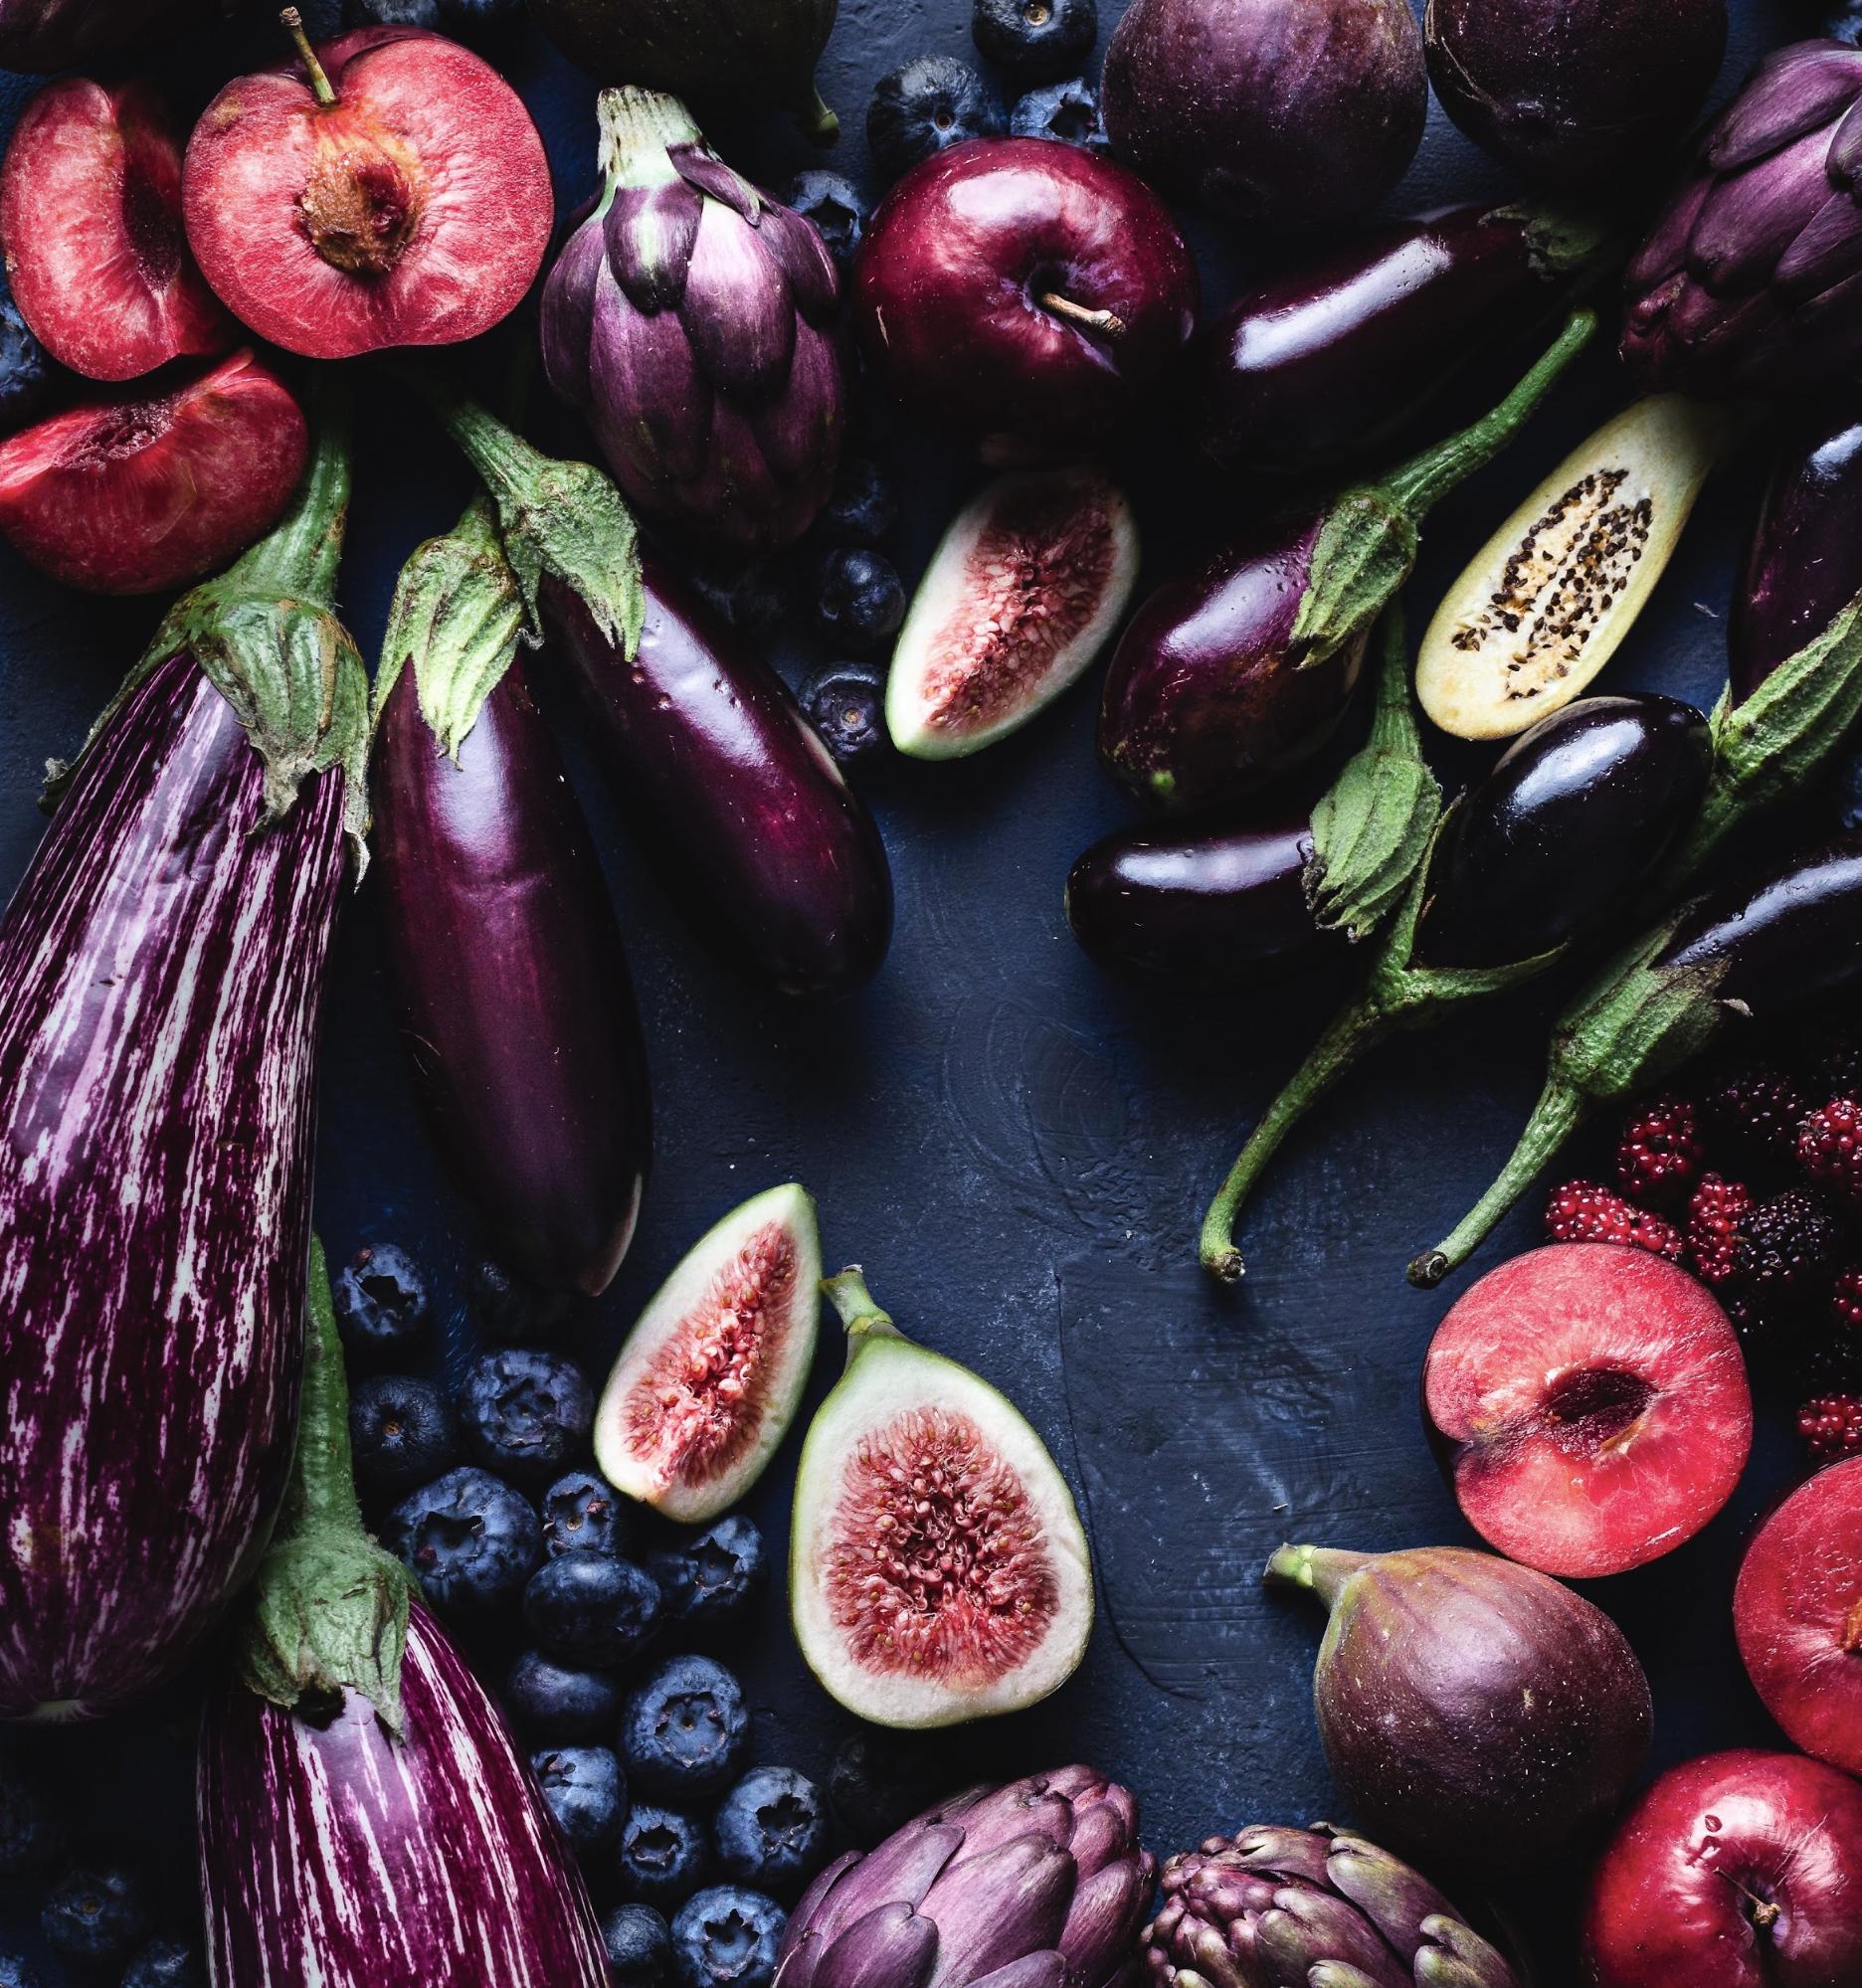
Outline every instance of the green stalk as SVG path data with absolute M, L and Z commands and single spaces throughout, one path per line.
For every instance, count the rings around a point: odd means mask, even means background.
M 598 166 L 611 190 L 616 186 L 645 187 L 666 183 L 679 177 L 666 152 L 671 145 L 703 145 L 702 133 L 677 95 L 631 85 L 603 90 L 598 96 Z
M 848 1366 L 874 1339 L 900 1339 L 904 1337 L 892 1320 L 873 1300 L 865 1284 L 861 1266 L 847 1266 L 836 1276 L 822 1280 L 821 1289 L 834 1306 L 848 1337 Z
M 321 1243 L 312 1238 L 304 1367 L 297 1447 L 281 1516 L 252 1588 L 248 1618 L 240 1632 L 236 1653 L 242 1681 L 262 1699 L 311 1717 L 323 1717 L 350 1690 L 367 1698 L 391 1732 L 401 1731 L 400 1682 L 413 1580 L 400 1562 L 376 1546 L 365 1531 L 354 1486 L 345 1373 Z
M 1267 1585 L 1296 1586 L 1316 1594 L 1330 1610 L 1336 1605 L 1350 1579 L 1379 1556 L 1369 1553 L 1286 1543 L 1272 1554 L 1262 1576 Z

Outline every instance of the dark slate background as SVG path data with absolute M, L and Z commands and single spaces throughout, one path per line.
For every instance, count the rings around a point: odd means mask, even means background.
M 1020 735 L 967 764 L 885 766 L 865 783 L 891 853 L 899 917 L 889 960 L 864 995 L 828 1011 L 804 1011 L 728 977 L 620 835 L 599 783 L 581 779 L 629 937 L 656 1091 L 656 1167 L 633 1255 L 584 1331 L 597 1376 L 640 1306 L 695 1235 L 748 1192 L 794 1175 L 818 1195 L 829 1262 L 857 1261 L 904 1328 L 1003 1384 L 1024 1408 L 1082 1494 L 1101 1577 L 1099 1622 L 1083 1671 L 1056 1699 L 970 1741 L 995 1769 L 1086 1757 L 1135 1786 L 1159 1854 L 1245 1822 L 1343 1816 L 1316 1743 L 1308 1690 L 1319 1611 L 1260 1589 L 1258 1567 L 1283 1536 L 1378 1549 L 1469 1538 L 1432 1464 L 1413 1405 L 1422 1349 L 1466 1277 L 1427 1297 L 1404 1286 L 1402 1264 L 1455 1220 L 1504 1155 L 1537 1088 L 1553 986 L 1389 1048 L 1291 1142 L 1248 1215 L 1246 1284 L 1218 1294 L 1194 1263 L 1197 1222 L 1238 1140 L 1345 985 L 1311 981 L 1208 999 L 1137 993 L 1104 980 L 1074 948 L 1061 915 L 1061 883 L 1076 853 L 1131 813 L 1092 758 L 1093 692 L 1085 685 Z M 328 1019 L 317 1217 L 334 1257 L 391 1238 L 419 1252 L 441 1286 L 454 1367 L 470 1345 L 458 1300 L 474 1238 L 415 1120 L 389 1024 L 367 887 L 345 920 Z M 1728 1595 L 1743 1536 L 1794 1467 L 1783 1402 L 1769 1403 L 1748 1482 L 1719 1524 L 1657 1567 L 1592 1589 L 1629 1631 L 1656 1688 L 1658 1762 L 1776 1736 L 1746 1684 L 1732 1644 Z M 42 832 L 34 796 L 45 757 L 71 751 L 159 617 L 159 602 L 110 603 L 61 592 L 0 549 L 0 879 L 17 880 Z M 189 1888 L 189 1683 L 146 1715 L 29 1741 L 75 1793 L 79 1842 L 153 1865 L 180 1913 Z M 372 655 L 398 566 L 417 541 L 454 521 L 470 488 L 459 460 L 391 383 L 361 366 L 358 484 L 342 602 Z M 1723 613 L 1765 465 L 1749 451 L 1721 473 L 1606 686 L 1659 688 L 1707 705 L 1723 679 Z M 1410 595 L 1415 626 L 1494 521 L 1625 393 L 1610 358 L 1595 353 L 1513 452 L 1438 509 Z M 845 0 L 820 79 L 845 133 L 831 165 L 871 182 L 861 125 L 872 80 L 927 48 L 969 56 L 968 0 Z M 805 1674 L 773 1596 L 762 1631 L 739 1653 L 758 1713 L 757 1756 L 823 1774 L 848 1722 Z M 1163 452 L 1124 463 L 1146 531 L 1146 583 L 1171 572 L 1264 498 Z M 499 56 L 544 129 L 565 213 L 593 186 L 593 85 L 527 34 Z M 894 552 L 909 586 L 978 469 L 900 429 L 879 452 L 906 498 Z M 1508 191 L 1505 176 L 1432 111 L 1424 148 L 1388 211 Z M 179 50 L 164 67 L 190 112 L 230 76 L 277 54 L 262 16 L 244 29 Z M 1567 1981 L 1577 1874 L 1540 1873 L 1520 1889 L 1547 1981 Z M 737 164 L 777 186 L 812 156 L 780 118 L 710 133 Z M 1739 0 L 1720 95 L 1767 46 L 1808 29 L 1809 12 Z M 1194 228 L 1211 301 L 1281 252 Z M 1482 354 L 1440 422 L 1496 397 L 1525 354 Z M 791 1438 L 751 1504 L 781 1549 L 796 1446 Z M 1535 1239 L 1537 1212 L 1519 1211 L 1475 1263 L 1478 1270 Z M 538 408 L 534 432 L 565 451 L 587 447 L 553 410 Z M 27 1940 L 34 1900 L 1 1901 L 0 1933 Z M 1487 756 L 1465 748 L 1439 756 L 1451 782 L 1479 772 Z M 792 678 L 822 657 L 801 638 L 780 656 Z M 826 1344 L 812 1398 L 826 1391 L 838 1362 Z M 9 118 L 31 80 L 4 79 Z M 334 4 L 304 9 L 324 33 Z

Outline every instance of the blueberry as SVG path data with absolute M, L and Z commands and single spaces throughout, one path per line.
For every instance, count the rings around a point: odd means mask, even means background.
M 17 1764 L 0 1757 L 0 1883 L 24 1879 L 44 1870 L 58 1852 L 63 1834 L 57 1812 L 44 1786 Z
M 633 1782 L 648 1793 L 675 1800 L 714 1794 L 729 1784 L 738 1771 L 749 1736 L 748 1715 L 738 1681 L 718 1663 L 704 1656 L 680 1655 L 665 1662 L 628 1700 L 620 1726 L 623 1761 Z
M 768 1988 L 774 1979 L 777 1955 L 787 1917 L 775 1899 L 737 1886 L 716 1886 L 697 1892 L 677 1912 L 671 1926 L 674 1965 L 680 1988 Z
M 594 1553 L 570 1553 L 546 1561 L 530 1578 L 523 1597 L 524 1618 L 542 1652 L 564 1664 L 598 1669 L 618 1667 L 645 1647 L 657 1627 L 662 1607 L 657 1586 L 643 1569 L 625 1560 Z
M 569 1314 L 568 1294 L 542 1291 L 519 1279 L 491 1260 L 483 1260 L 474 1266 L 467 1283 L 468 1305 L 488 1337 L 497 1341 L 535 1343 L 553 1338 Z
M 362 1380 L 351 1392 L 350 1429 L 356 1474 L 366 1488 L 395 1495 L 434 1478 L 456 1460 L 459 1440 L 456 1419 L 442 1390 L 429 1380 L 407 1375 L 378 1375 Z
M 715 1626 L 739 1620 L 756 1604 L 768 1579 L 768 1561 L 762 1535 L 752 1521 L 740 1515 L 731 1515 L 715 1523 L 677 1551 L 654 1554 L 651 1566 L 671 1618 L 695 1626 Z
M 946 56 L 925 54 L 884 76 L 876 87 L 867 112 L 867 138 L 874 161 L 888 177 L 895 177 L 943 149 L 966 139 L 1001 134 L 1006 126 L 1003 106 L 995 90 L 967 64 Z
M 672 1976 L 672 1958 L 669 1928 L 661 1914 L 648 1905 L 634 1904 L 619 1906 L 604 1917 L 601 1927 L 613 1988 L 667 1988 Z
M 343 0 L 341 20 L 345 30 L 378 26 L 407 27 L 438 32 L 443 31 L 443 11 L 439 0 Z
M 4 282 L 0 279 L 0 435 L 9 435 L 35 422 L 49 411 L 61 372 L 23 320 Z
M 1095 44 L 1098 31 L 1097 0 L 975 0 L 972 21 L 973 40 L 983 58 L 1023 85 L 1060 81 L 1084 64 Z
M 623 1703 L 618 1683 L 605 1674 L 562 1666 L 539 1651 L 527 1651 L 516 1659 L 506 1683 L 505 1702 L 517 1722 L 536 1737 L 557 1742 L 588 1740 L 612 1732 Z
M 607 1481 L 594 1472 L 575 1472 L 558 1480 L 544 1495 L 541 1505 L 544 1544 L 551 1558 L 573 1550 L 620 1554 L 628 1548 L 632 1508 Z
M 558 1825 L 579 1859 L 603 1850 L 616 1842 L 627 1812 L 626 1790 L 617 1755 L 607 1747 L 586 1745 L 561 1745 L 533 1754 L 530 1765 Z
M 843 277 L 849 271 L 870 219 L 870 209 L 856 189 L 846 179 L 826 170 L 812 169 L 799 173 L 790 184 L 784 197 L 786 205 L 815 224 Z
M 541 1530 L 534 1510 L 517 1492 L 482 1470 L 461 1467 L 404 1500 L 390 1515 L 387 1537 L 392 1549 L 418 1577 L 428 1601 L 443 1612 L 488 1611 L 514 1602 L 542 1555 Z
M 791 1902 L 827 1860 L 829 1821 L 826 1805 L 816 1785 L 798 1772 L 782 1767 L 757 1767 L 744 1776 L 724 1797 L 713 1818 L 713 1837 L 720 1866 L 730 1878 Z
M 26 1958 L 13 1954 L 0 1952 L 0 1988 L 47 1988 L 43 1976 Z
M 594 1396 L 583 1369 L 562 1355 L 535 1349 L 505 1348 L 480 1355 L 467 1369 L 460 1391 L 460 1416 L 468 1453 L 486 1468 L 520 1483 L 546 1482 L 562 1470 L 587 1441 L 594 1417 Z
M 949 1737 L 863 1729 L 849 1736 L 838 1748 L 832 1763 L 828 1785 L 829 1800 L 847 1838 L 860 1850 L 871 1849 L 965 1779 L 963 1768 L 951 1762 Z
M 826 665 L 804 684 L 799 696 L 803 712 L 833 757 L 840 765 L 852 765 L 875 760 L 889 748 L 889 738 L 884 715 L 886 675 L 885 666 L 869 661 L 850 659 Z
M 1011 112 L 1011 132 L 1017 136 L 1055 140 L 1097 150 L 1106 150 L 1107 142 L 1097 92 L 1084 79 L 1078 79 L 1035 89 L 1019 99 Z
M 122 1979 L 120 1988 L 206 1988 L 206 1972 L 194 1947 L 173 1939 L 158 1939 L 145 1947 L 130 1964 Z
M 119 1964 L 148 1936 L 147 1916 L 139 1886 L 131 1876 L 118 1868 L 71 1871 L 47 1895 L 41 1914 L 41 1928 L 47 1943 L 66 1959 L 89 1965 Z
M 401 1355 L 422 1340 L 431 1318 L 427 1281 L 410 1254 L 396 1244 L 363 1247 L 335 1278 L 332 1287 L 333 1308 L 344 1347 L 352 1353 L 387 1355 Z
M 635 1802 L 623 1826 L 614 1869 L 620 1895 L 630 1900 L 665 1908 L 675 1906 L 692 1893 L 707 1863 L 707 1843 L 700 1825 L 685 1815 L 652 1804 Z
M 838 467 L 831 496 L 820 517 L 818 528 L 824 537 L 837 542 L 872 546 L 884 541 L 897 521 L 898 503 L 894 489 L 874 462 L 863 456 L 844 456 Z
M 825 554 L 818 571 L 817 613 L 825 633 L 855 651 L 875 650 L 887 644 L 905 617 L 905 594 L 897 572 L 885 558 L 868 548 L 837 548 Z

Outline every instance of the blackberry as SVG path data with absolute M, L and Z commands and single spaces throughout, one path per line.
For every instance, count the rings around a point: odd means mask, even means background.
M 1779 1300 L 1794 1304 L 1813 1295 L 1819 1285 L 1826 1285 L 1835 1268 L 1839 1240 L 1837 1226 L 1821 1202 L 1808 1192 L 1791 1188 L 1755 1205 L 1739 1220 L 1735 1257 L 1736 1274 L 1745 1290 L 1761 1301 Z

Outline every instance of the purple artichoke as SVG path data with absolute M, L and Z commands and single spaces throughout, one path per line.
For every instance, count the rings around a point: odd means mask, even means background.
M 556 391 L 587 414 L 618 484 L 640 508 L 738 547 L 761 550 L 791 543 L 808 528 L 830 493 L 844 426 L 844 360 L 837 321 L 840 286 L 832 257 L 814 225 L 753 187 L 710 151 L 677 98 L 633 87 L 603 91 L 599 105 L 604 195 L 566 243 L 546 282 L 540 307 L 545 372 Z
M 1862 159 L 1862 49 L 1831 40 L 1810 40 L 1779 50 L 1763 62 L 1702 140 L 1695 162 L 1627 271 L 1623 360 L 1642 387 L 1716 399 L 1752 392 L 1782 394 L 1823 383 L 1848 370 L 1862 353 L 1862 214 L 1857 185 Z
M 848 1854 L 827 1870 L 807 1894 L 788 1923 L 774 1988 L 1136 1988 L 1143 1975 L 1137 1936 L 1155 1885 L 1156 1862 L 1139 1844 L 1133 1795 L 1090 1768 L 1073 1766 L 998 1788 L 974 1790 L 916 1818 L 868 1855 Z
M 1467 1927 L 1456 1908 L 1409 1867 L 1371 1844 L 1321 1825 L 1312 1830 L 1255 1826 L 1171 1859 L 1163 1874 L 1164 1906 L 1144 1934 L 1154 1988 L 1303 1988 L 1324 1982 L 1331 1988 L 1521 1988 L 1521 1978 L 1499 1951 Z

